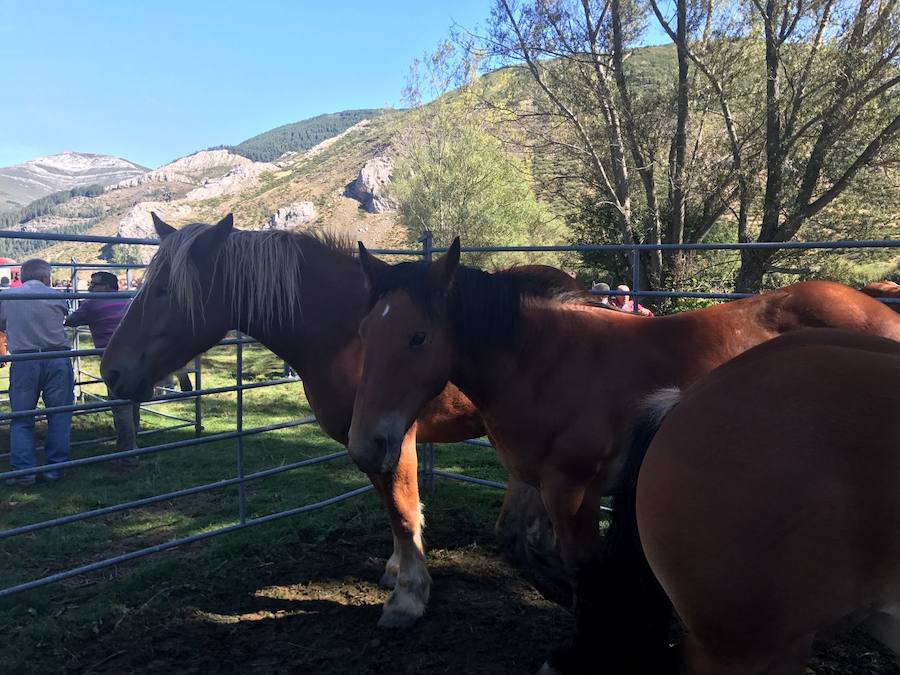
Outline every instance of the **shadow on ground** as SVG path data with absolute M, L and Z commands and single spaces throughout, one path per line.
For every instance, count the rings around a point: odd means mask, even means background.
M 365 556 L 362 542 L 338 541 L 298 548 L 295 569 L 281 561 L 271 565 L 256 560 L 231 585 L 209 594 L 200 589 L 175 589 L 168 594 L 165 612 L 124 621 L 114 633 L 87 644 L 63 667 L 70 672 L 156 672 L 163 673 L 253 672 L 276 673 L 524 673 L 537 671 L 551 645 L 563 638 L 572 625 L 568 612 L 542 598 L 492 551 L 478 546 L 432 550 L 429 563 L 435 585 L 426 619 L 407 632 L 386 631 L 375 627 L 387 592 L 376 585 L 385 560 Z

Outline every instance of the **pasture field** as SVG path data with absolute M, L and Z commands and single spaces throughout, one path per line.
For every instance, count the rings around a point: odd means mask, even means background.
M 573 625 L 569 612 L 542 597 L 521 573 L 503 561 L 495 547 L 492 528 L 503 494 L 489 488 L 439 481 L 435 494 L 425 496 L 430 570 L 435 582 L 426 618 L 406 634 L 379 630 L 375 625 L 387 592 L 376 586 L 392 544 L 386 517 L 376 495 L 369 493 L 334 506 L 236 532 L 0 600 L 0 673 L 259 672 L 380 673 L 535 672 L 551 646 L 564 638 Z M 7 586 L 101 558 L 234 523 L 237 519 L 237 487 L 231 487 L 0 541 L 0 585 Z M 236 440 L 142 456 L 138 469 L 124 473 L 104 463 L 75 468 L 58 484 L 22 489 L 0 485 L 0 530 L 234 476 L 236 472 Z M 248 519 L 316 501 L 368 483 L 347 458 L 251 482 L 246 486 Z M 313 424 L 245 438 L 245 464 L 247 473 L 340 450 Z M 840 641 L 820 645 L 811 672 L 818 675 L 898 673 L 885 654 L 863 636 L 853 635 Z M 300 383 L 244 392 L 244 428 L 285 421 L 310 414 Z M 461 445 L 437 448 L 438 467 L 502 481 L 506 475 L 490 450 Z M 234 430 L 235 393 L 203 398 L 204 434 Z M 215 349 L 203 358 L 203 387 L 234 384 L 234 347 Z M 263 348 L 245 346 L 245 382 L 281 376 L 281 362 Z M 73 440 L 108 436 L 113 424 L 109 412 L 75 418 Z M 143 446 L 193 437 L 192 427 L 150 435 Z M 73 457 L 112 451 L 112 442 L 78 448 Z M 167 412 L 191 417 L 193 402 L 167 404 Z M 144 430 L 172 424 L 146 413 L 141 420 Z M 85 360 L 86 370 L 97 372 L 96 361 Z M 3 452 L 9 446 L 3 429 Z

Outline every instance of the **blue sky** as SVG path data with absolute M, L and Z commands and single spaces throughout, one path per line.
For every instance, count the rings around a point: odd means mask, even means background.
M 410 63 L 445 38 L 453 21 L 470 28 L 488 18 L 492 0 L 359 2 L 355 1 L 195 0 L 140 2 L 105 0 L 0 0 L 0 167 L 67 150 L 117 155 L 152 168 L 208 146 L 237 143 L 264 130 L 323 113 L 349 109 L 400 105 L 400 94 Z

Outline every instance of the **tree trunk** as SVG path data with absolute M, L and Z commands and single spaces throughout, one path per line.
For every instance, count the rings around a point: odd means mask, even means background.
M 678 67 L 678 78 L 675 135 L 673 141 L 675 150 L 671 212 L 669 234 L 669 243 L 683 243 L 686 212 L 685 170 L 687 139 L 687 126 L 689 110 L 688 101 L 689 89 L 688 74 L 687 37 L 687 0 L 677 0 L 677 15 L 676 40 Z
M 776 253 L 775 249 L 758 249 L 754 250 L 741 250 L 741 266 L 735 281 L 735 292 L 758 293 L 762 287 L 763 278 L 770 266 L 771 259 Z
M 632 102 L 624 69 L 625 59 L 620 0 L 612 0 L 610 6 L 613 44 L 612 59 L 612 69 L 621 102 L 629 148 L 635 166 L 641 179 L 646 199 L 647 213 L 645 231 L 645 243 L 658 244 L 661 240 L 661 230 L 660 215 L 654 173 L 654 164 L 652 158 L 646 157 L 638 139 Z M 646 278 L 651 285 L 660 284 L 664 276 L 661 252 L 650 252 L 644 254 Z M 592 50 L 596 63 L 598 56 L 596 48 L 592 44 Z
M 780 45 L 777 24 L 777 13 L 776 0 L 767 0 L 763 17 L 765 29 L 766 51 L 766 182 L 763 203 L 763 215 L 759 241 L 778 241 L 783 192 L 784 147 L 782 142 L 780 76 Z M 740 292 L 758 292 L 762 285 L 763 277 L 775 252 L 771 250 L 743 250 L 741 256 L 741 265 L 736 282 L 736 289 Z

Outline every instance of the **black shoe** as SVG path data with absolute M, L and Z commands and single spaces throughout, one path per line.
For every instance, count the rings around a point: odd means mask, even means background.
M 33 474 L 29 476 L 25 476 L 9 478 L 4 481 L 7 486 L 12 486 L 25 487 L 34 486 L 36 482 L 36 478 Z

